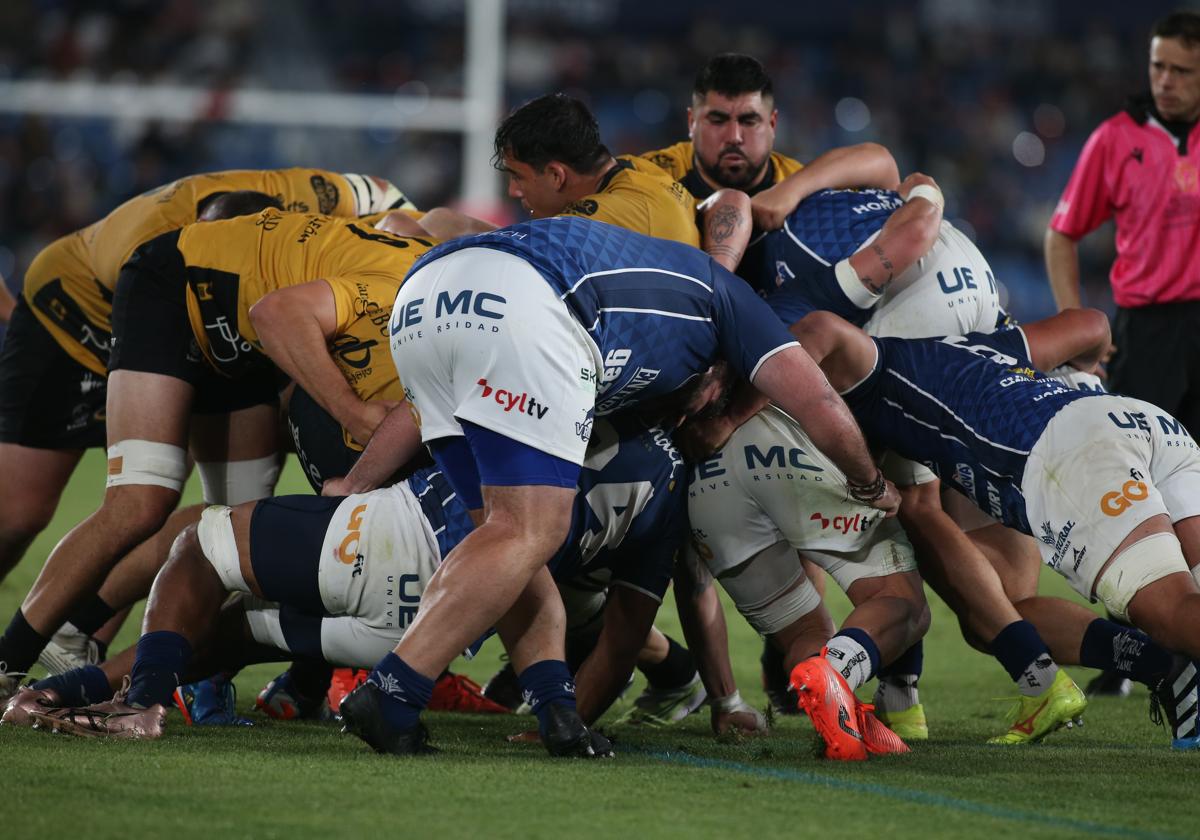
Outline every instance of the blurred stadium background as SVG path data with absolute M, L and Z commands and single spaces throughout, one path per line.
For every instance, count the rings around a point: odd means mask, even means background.
M 489 168 L 491 131 L 504 110 L 547 91 L 565 90 L 591 103 L 610 149 L 625 154 L 659 148 L 684 137 L 691 79 L 704 59 L 719 51 L 744 51 L 762 59 L 775 79 L 780 119 L 777 149 L 805 161 L 830 147 L 873 139 L 891 148 L 903 173 L 917 169 L 935 176 L 948 196 L 947 215 L 978 241 L 1006 288 L 1008 307 L 1025 320 L 1053 311 L 1040 257 L 1044 227 L 1087 134 L 1146 83 L 1148 27 L 1176 3 L 1108 0 L 930 0 L 825 4 L 762 0 L 751 3 L 623 0 L 243 0 L 6 1 L 0 4 L 0 272 L 15 291 L 32 256 L 53 238 L 92 222 L 132 195 L 195 171 L 304 165 L 386 175 L 423 207 L 466 200 L 467 209 L 499 219 L 516 218 L 500 177 Z M 1091 236 L 1082 247 L 1087 302 L 1107 308 L 1108 238 Z

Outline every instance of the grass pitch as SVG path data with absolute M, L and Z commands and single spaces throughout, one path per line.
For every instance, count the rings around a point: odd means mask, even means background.
M 988 747 L 985 738 L 1002 731 L 1012 685 L 996 662 L 967 648 L 948 609 L 932 597 L 934 620 L 927 642 L 922 692 L 932 737 L 909 754 L 843 765 L 814 757 L 814 734 L 806 719 L 784 718 L 769 737 L 722 744 L 710 737 L 706 711 L 667 731 L 606 727 L 616 740 L 617 758 L 600 762 L 551 760 L 538 745 L 508 745 L 503 736 L 529 728 L 532 718 L 430 714 L 427 718 L 440 755 L 413 759 L 380 758 L 332 725 L 275 723 L 249 711 L 257 726 L 234 729 L 189 728 L 172 711 L 165 739 L 145 743 L 84 741 L 25 730 L 0 729 L 0 751 L 6 767 L 0 793 L 10 829 L 24 836 L 69 834 L 86 838 L 144 836 L 332 837 L 382 835 L 449 837 L 776 837 L 922 837 L 1200 837 L 1200 755 L 1172 753 L 1165 733 L 1148 722 L 1146 689 L 1137 687 L 1132 698 L 1092 701 L 1083 729 L 1059 732 L 1037 747 Z M 0 588 L 0 620 L 7 622 L 57 539 L 96 506 L 103 484 L 103 459 L 94 451 L 82 463 L 54 522 Z M 743 697 L 762 708 L 766 701 L 758 687 L 758 636 L 730 609 L 731 652 Z M 239 675 L 240 703 L 249 710 L 256 692 L 280 668 L 260 665 Z M 483 682 L 497 666 L 499 647 L 493 640 L 475 661 L 454 666 Z M 281 484 L 281 492 L 307 492 L 293 461 Z M 681 639 L 670 602 L 660 614 L 659 627 Z M 119 649 L 137 638 L 136 612 L 113 648 Z M 1068 595 L 1064 583 L 1047 573 L 1045 592 Z M 829 593 L 835 618 L 848 610 L 841 593 Z M 640 679 L 623 701 L 627 705 L 641 688 Z M 193 481 L 187 498 L 199 501 Z

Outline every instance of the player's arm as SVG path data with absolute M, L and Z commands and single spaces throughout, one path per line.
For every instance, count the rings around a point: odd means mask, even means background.
M 906 204 L 890 215 L 876 238 L 849 258 L 847 264 L 852 269 L 862 289 L 853 284 L 854 278 L 844 278 L 853 285 L 846 290 L 851 300 L 862 308 L 868 308 L 888 289 L 896 276 L 900 275 L 932 248 L 940 230 L 944 200 L 934 180 L 920 173 L 914 173 L 906 178 L 899 191 Z M 840 262 L 835 270 L 841 283 L 845 270 Z
M 754 222 L 757 227 L 769 231 L 781 228 L 785 219 L 803 199 L 822 189 L 839 189 L 859 187 L 873 187 L 883 189 L 895 189 L 900 181 L 898 168 L 893 157 L 886 147 L 876 143 L 864 143 L 829 150 L 777 184 L 757 194 L 752 200 Z
M 702 249 L 721 265 L 731 271 L 735 271 L 745 252 L 752 232 L 751 198 L 739 190 L 723 189 L 715 192 L 697 207 L 700 223 Z
M 576 691 L 578 712 L 586 724 L 591 725 L 610 707 L 625 687 L 652 626 L 659 607 L 659 602 L 645 593 L 627 586 L 617 585 L 610 588 L 604 614 L 604 623 L 597 645 L 581 666 L 576 676 Z
M 727 628 L 722 607 L 710 574 L 693 551 L 682 555 L 676 564 L 674 580 L 676 605 L 687 645 L 696 660 L 699 673 L 709 697 L 712 730 L 719 735 L 733 729 L 748 733 L 766 732 L 766 720 L 759 712 L 741 699 L 733 674 L 729 654 Z
M 259 336 L 263 349 L 276 365 L 303 388 L 360 443 L 367 443 L 390 407 L 382 401 L 363 402 L 347 382 L 326 349 L 337 331 L 337 309 L 331 285 L 323 279 L 279 289 L 265 296 L 251 307 L 249 316 Z
M 400 211 L 393 211 L 376 223 L 376 228 L 402 236 L 426 236 L 441 241 L 446 241 L 464 236 L 487 232 L 497 228 L 493 224 L 444 207 L 437 207 L 423 214 L 419 220 L 408 213 Z
M 1066 310 L 1048 318 L 1024 325 L 1020 328 L 1025 335 L 1030 354 L 1030 359 L 1039 370 L 1050 370 L 1066 363 L 1084 372 L 1094 372 L 1109 347 L 1111 335 L 1107 316 L 1099 310 L 1075 308 Z
M 1077 241 L 1052 228 L 1047 228 L 1044 240 L 1044 256 L 1047 274 L 1056 305 L 1060 312 L 1064 310 L 1081 307 L 1080 272 Z
M 376 429 L 360 457 L 346 476 L 326 480 L 320 492 L 324 496 L 343 496 L 370 491 L 386 485 L 417 453 L 421 445 L 420 432 L 413 419 L 411 407 L 405 402 L 393 405 Z

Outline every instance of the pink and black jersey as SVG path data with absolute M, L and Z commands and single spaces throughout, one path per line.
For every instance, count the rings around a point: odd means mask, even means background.
M 1146 114 L 1144 122 L 1125 111 L 1102 123 L 1087 141 L 1050 223 L 1051 229 L 1077 240 L 1111 218 L 1115 218 L 1117 256 L 1110 273 L 1116 305 L 1127 308 L 1200 299 L 1200 261 L 1195 257 L 1200 246 L 1200 126 L 1194 126 L 1182 140 L 1173 135 L 1153 114 Z

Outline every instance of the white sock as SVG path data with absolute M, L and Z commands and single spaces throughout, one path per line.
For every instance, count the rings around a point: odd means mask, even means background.
M 911 674 L 894 674 L 886 677 L 879 677 L 873 703 L 880 711 L 895 712 L 903 711 L 919 703 L 918 683 L 919 675 Z
M 826 646 L 825 657 L 829 664 L 844 677 L 851 690 L 855 690 L 873 677 L 870 658 L 865 648 L 855 640 L 844 635 L 837 635 L 830 639 Z
M 1050 656 L 1040 656 L 1028 665 L 1017 682 L 1018 689 L 1023 696 L 1038 696 L 1045 692 L 1052 684 L 1058 671 L 1058 666 Z
M 1198 585 L 1200 585 L 1200 564 L 1199 564 L 1191 569 L 1191 575 Z

